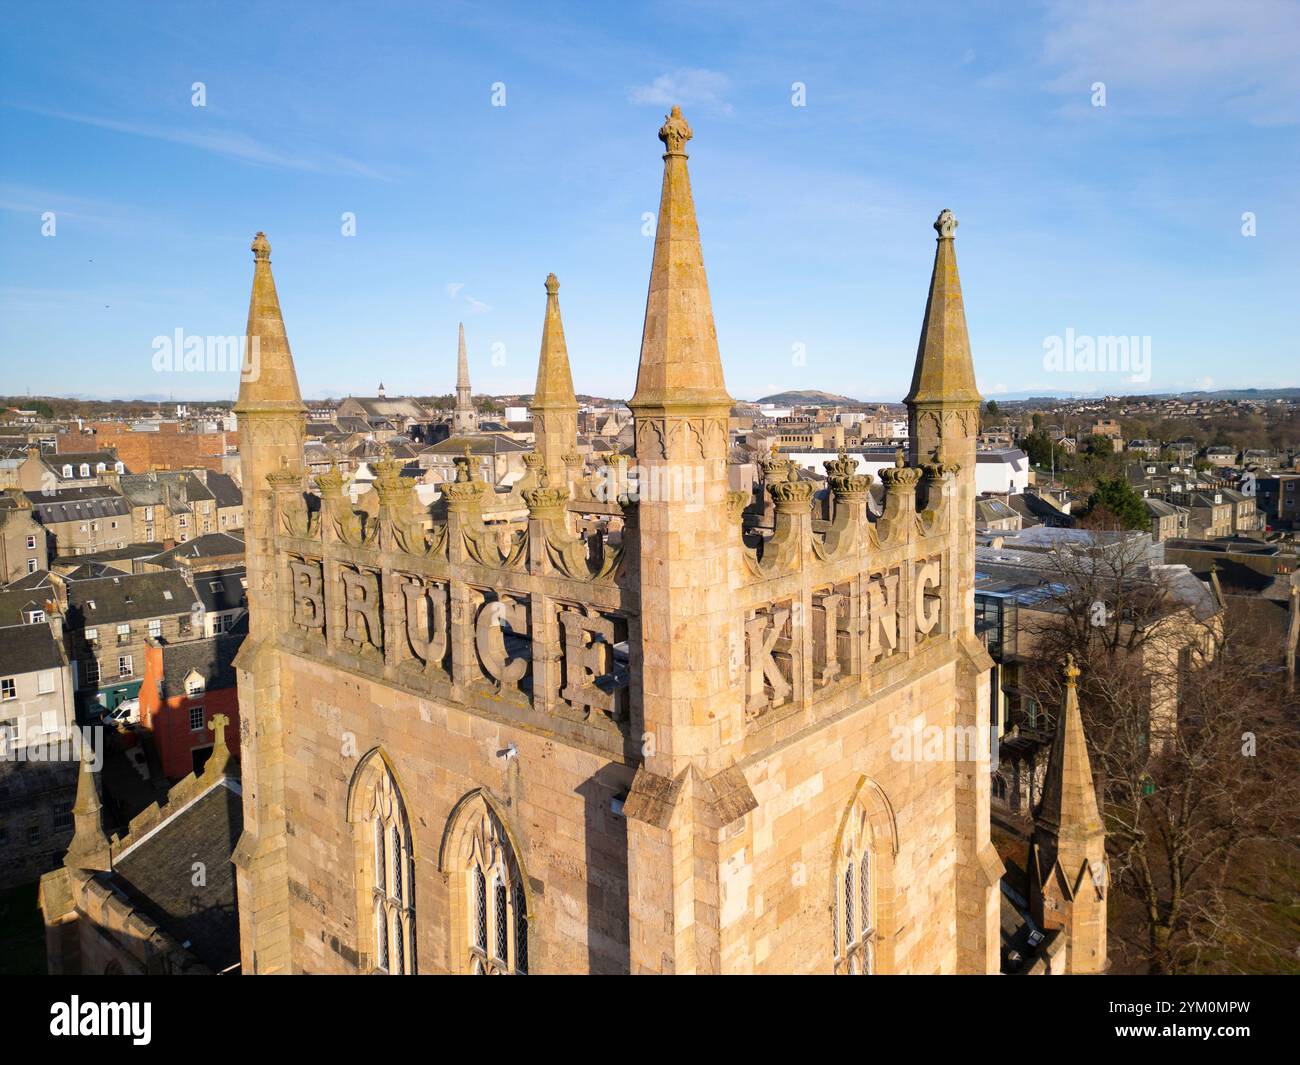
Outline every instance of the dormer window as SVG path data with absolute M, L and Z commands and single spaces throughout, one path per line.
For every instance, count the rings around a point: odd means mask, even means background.
M 194 696 L 201 695 L 205 689 L 205 681 L 202 675 L 197 672 L 192 670 L 185 678 L 185 692 L 187 696 Z
M 104 462 L 99 462 L 96 466 L 96 474 L 103 474 L 106 470 L 106 466 Z
M 80 476 L 84 478 L 90 476 L 90 466 L 87 462 L 80 465 Z
M 73 467 L 69 463 L 62 466 L 62 474 L 64 478 L 73 478 Z
M 119 461 L 114 463 L 115 472 L 119 474 L 125 473 L 124 463 Z

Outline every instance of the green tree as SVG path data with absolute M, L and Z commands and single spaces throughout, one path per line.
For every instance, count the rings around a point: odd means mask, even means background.
M 1111 515 L 1126 529 L 1146 529 L 1150 523 L 1142 497 L 1123 477 L 1100 478 L 1086 503 L 1085 517 L 1098 508 L 1102 508 Z

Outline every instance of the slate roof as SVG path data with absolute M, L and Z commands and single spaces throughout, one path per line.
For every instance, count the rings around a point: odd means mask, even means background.
M 0 629 L 0 674 L 7 677 L 44 670 L 59 668 L 67 662 L 49 624 L 33 624 L 9 625 Z
M 61 489 L 49 493 L 37 492 L 25 493 L 32 506 L 34 515 L 39 522 L 46 525 L 65 522 L 93 520 L 112 517 L 129 516 L 130 508 L 122 495 L 111 488 L 98 486 Z
M 241 567 L 236 569 L 218 570 L 196 573 L 192 577 L 194 590 L 207 612 L 222 612 L 247 606 L 247 593 L 243 586 L 246 570 Z
M 215 498 L 212 493 L 196 475 L 186 471 L 179 472 L 160 472 L 156 474 L 158 481 L 167 483 L 173 488 L 174 492 L 188 502 L 193 502 L 199 500 L 211 500 Z M 176 494 L 172 499 L 176 502 Z
M 157 565 L 174 567 L 178 559 L 192 559 L 219 558 L 227 556 L 243 556 L 245 551 L 245 542 L 243 538 L 228 532 L 217 532 L 204 534 L 159 554 L 150 561 Z
M 121 491 L 131 502 L 133 506 L 161 506 L 164 501 L 163 485 L 154 478 L 145 473 L 138 475 L 125 475 L 120 480 Z
M 4 586 L 4 591 L 11 591 L 21 589 L 50 588 L 49 570 L 38 570 L 27 574 Z
M 164 546 L 161 542 L 131 543 L 120 547 L 78 555 L 60 555 L 53 560 L 56 565 L 78 565 L 89 563 L 129 562 L 136 559 L 150 558 L 164 551 Z
M 46 611 L 46 603 L 54 599 L 54 590 L 47 585 L 40 587 L 18 587 L 16 582 L 0 591 L 0 626 L 14 626 L 31 624 L 27 616 L 31 610 Z
M 205 691 L 233 688 L 237 685 L 233 662 L 247 632 L 246 624 L 236 630 L 208 638 L 161 645 L 163 667 L 160 694 L 164 699 L 185 695 L 185 679 L 194 671 L 203 677 Z
M 220 972 L 239 962 L 238 908 L 231 855 L 243 828 L 242 805 L 238 782 L 224 779 L 162 822 L 161 826 L 116 859 L 111 877 L 140 909 L 214 971 Z M 202 887 L 192 886 L 194 862 L 201 862 L 206 870 L 206 884 Z
M 207 476 L 207 487 L 220 508 L 242 506 L 243 500 L 242 491 L 229 474 L 209 472 Z
M 130 574 L 73 582 L 67 586 L 69 627 L 76 628 L 188 613 L 195 601 L 195 593 L 179 571 L 164 571 L 144 574 Z
M 468 443 L 472 454 L 481 455 L 531 451 L 531 447 L 520 443 L 507 437 L 496 435 L 485 435 L 481 436 L 453 436 L 423 449 L 422 455 L 445 455 L 462 456 Z

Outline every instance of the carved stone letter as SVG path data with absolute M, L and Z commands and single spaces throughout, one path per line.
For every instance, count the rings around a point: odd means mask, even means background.
M 915 613 L 917 629 L 923 635 L 929 634 L 936 626 L 940 620 L 942 611 L 942 601 L 937 592 L 940 587 L 941 571 L 940 563 L 937 559 L 925 563 L 917 569 L 915 593 Z M 927 595 L 926 590 L 932 586 L 937 594 Z
M 382 647 L 382 629 L 380 625 L 378 579 L 376 574 L 343 569 L 341 573 L 344 589 L 345 636 L 357 645 Z
M 311 562 L 290 561 L 293 586 L 293 621 L 304 628 L 319 630 L 324 629 L 325 617 L 323 594 L 323 582 L 320 563 Z
M 564 610 L 559 616 L 563 631 L 565 675 L 566 682 L 560 696 L 570 704 L 585 710 L 595 708 L 611 713 L 615 708 L 616 688 L 612 683 L 603 688 L 594 683 L 598 678 L 611 678 L 614 672 L 613 647 L 617 640 L 614 621 L 603 616 L 589 617 L 577 610 Z
M 506 625 L 515 633 L 522 635 L 527 632 L 528 612 L 526 605 L 514 599 L 494 599 L 484 603 L 478 614 L 475 629 L 476 647 L 485 671 L 499 686 L 516 683 L 524 677 L 528 668 L 528 659 L 521 657 L 509 657 L 506 651 L 503 631 Z
M 816 678 L 818 684 L 825 685 L 835 680 L 841 673 L 839 654 L 837 616 L 843 596 L 833 592 L 822 595 L 815 603 L 813 611 L 816 622 L 813 635 L 815 663 L 819 671 Z
M 752 715 L 768 707 L 779 707 L 788 696 L 791 689 L 774 656 L 774 650 L 785 629 L 790 613 L 789 608 L 780 608 L 760 615 L 746 623 L 747 651 L 749 661 L 746 710 Z M 772 687 L 772 696 L 769 704 L 765 685 Z
M 445 657 L 448 641 L 448 616 L 445 587 L 436 584 L 424 585 L 405 580 L 401 586 L 404 598 L 407 638 L 413 654 L 427 665 L 440 665 Z
M 899 574 L 895 573 L 873 576 L 868 583 L 868 598 L 870 610 L 868 656 L 869 662 L 898 649 L 898 594 Z

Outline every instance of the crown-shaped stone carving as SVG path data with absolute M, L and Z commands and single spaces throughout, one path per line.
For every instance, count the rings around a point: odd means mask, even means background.
M 806 508 L 813 496 L 813 484 L 799 479 L 797 469 L 793 463 L 789 463 L 788 479 L 773 482 L 767 487 L 779 511 L 791 511 Z
M 548 484 L 544 484 L 523 493 L 524 501 L 531 514 L 535 515 L 548 511 L 554 511 L 562 508 L 567 501 L 569 496 L 567 488 L 561 485 L 552 486 Z
M 255 236 L 249 248 L 254 252 L 255 261 L 264 262 L 270 262 L 271 244 L 263 231 L 258 231 Z
M 881 479 L 887 486 L 914 487 L 920 479 L 921 470 L 907 466 L 905 454 L 902 448 L 896 449 L 895 466 L 881 471 Z
M 791 464 L 790 460 L 780 455 L 777 446 L 773 445 L 772 451 L 757 462 L 766 482 L 770 484 L 784 479 Z
M 946 476 L 950 474 L 954 475 L 960 471 L 961 464 L 953 462 L 948 462 L 942 445 L 935 447 L 932 456 L 932 460 L 924 465 L 924 470 L 927 480 L 934 481 L 942 480 Z
M 958 221 L 950 210 L 943 209 L 933 225 L 938 234 L 940 239 L 951 239 L 955 237 L 955 233 L 958 226 Z
M 381 458 L 373 465 L 376 473 L 375 489 L 381 504 L 389 504 L 397 501 L 404 487 L 403 479 L 401 475 L 402 464 L 393 457 L 390 448 L 384 447 Z
M 329 470 L 318 476 L 317 483 L 322 495 L 337 496 L 342 494 L 345 478 L 335 461 Z
M 685 155 L 684 149 L 685 143 L 693 137 L 693 132 L 683 116 L 680 107 L 675 105 L 671 110 L 658 134 L 659 138 L 666 146 L 666 155 Z
M 874 478 L 869 474 L 858 474 L 856 462 L 848 456 L 847 451 L 841 450 L 837 458 L 823 463 L 826 470 L 829 484 L 835 496 L 841 499 L 860 497 L 866 494 Z

